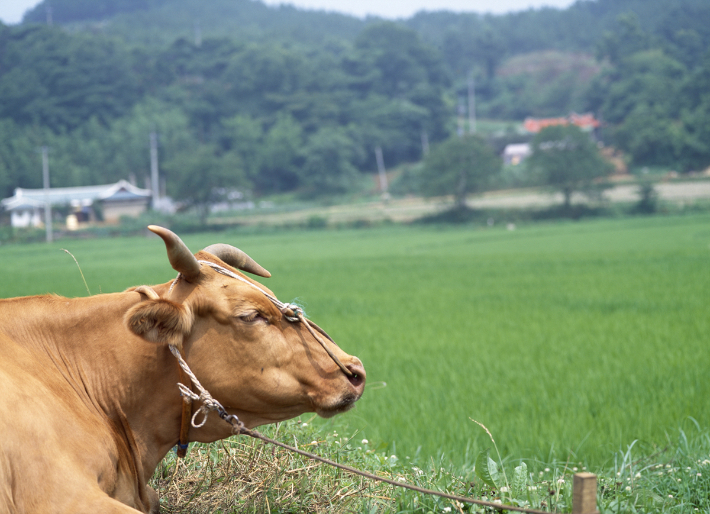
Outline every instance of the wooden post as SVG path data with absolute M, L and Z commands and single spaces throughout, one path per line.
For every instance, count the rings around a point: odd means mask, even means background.
M 597 485 L 597 476 L 591 473 L 576 473 L 573 478 L 573 497 L 572 514 L 599 514 L 596 503 Z

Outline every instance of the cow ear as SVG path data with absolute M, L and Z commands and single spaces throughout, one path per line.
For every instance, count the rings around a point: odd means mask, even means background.
M 193 315 L 189 307 L 163 299 L 153 299 L 140 303 L 129 309 L 125 316 L 124 320 L 129 329 L 135 334 L 150 342 L 173 345 L 181 348 L 184 337 L 190 332 L 194 319 Z

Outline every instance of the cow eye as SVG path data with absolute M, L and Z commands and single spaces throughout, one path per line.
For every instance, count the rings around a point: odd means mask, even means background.
M 261 316 L 258 311 L 254 311 L 249 313 L 238 316 L 239 319 L 247 323 L 252 323 L 260 321 L 267 321 L 265 317 Z

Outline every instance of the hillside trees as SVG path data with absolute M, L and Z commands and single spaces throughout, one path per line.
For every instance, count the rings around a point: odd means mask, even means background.
M 610 60 L 613 65 L 595 78 L 588 94 L 588 106 L 607 122 L 606 136 L 610 142 L 627 152 L 636 166 L 659 166 L 676 168 L 685 171 L 707 167 L 710 163 L 710 141 L 699 135 L 704 133 L 704 102 L 706 86 L 710 85 L 705 77 L 710 71 L 710 52 L 698 60 L 681 62 L 672 56 L 682 54 L 681 49 L 689 44 L 689 39 L 698 44 L 702 37 L 692 29 L 676 31 L 673 38 L 660 39 L 642 30 L 635 16 L 625 15 L 619 18 L 619 31 L 613 35 L 609 34 L 601 41 L 598 48 L 599 56 Z
M 96 118 L 105 123 L 125 113 L 141 96 L 129 53 L 125 48 L 109 40 L 87 36 L 82 34 L 70 35 L 58 28 L 34 26 L 3 29 L 0 35 L 0 118 L 9 118 L 20 124 L 38 124 L 56 131 L 76 128 L 91 118 Z

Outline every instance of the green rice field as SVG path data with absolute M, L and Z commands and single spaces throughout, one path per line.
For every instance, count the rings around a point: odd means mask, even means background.
M 603 466 L 632 443 L 652 449 L 694 419 L 702 427 L 710 427 L 710 215 L 636 218 L 528 225 L 515 228 L 389 226 L 364 230 L 278 231 L 268 234 L 212 233 L 182 237 L 194 251 L 217 241 L 238 245 L 273 273 L 265 282 L 284 301 L 299 300 L 309 316 L 326 329 L 343 348 L 363 359 L 370 383 L 356 409 L 333 420 L 312 422 L 365 439 L 401 457 L 443 457 L 457 465 L 472 465 L 479 451 L 491 445 L 488 435 L 471 418 L 483 423 L 492 433 L 503 457 L 580 462 L 590 466 Z M 50 292 L 70 296 L 88 295 L 76 264 L 62 248 L 70 250 L 81 266 L 91 294 L 118 291 L 133 285 L 166 282 L 174 277 L 161 240 L 146 238 L 67 240 L 52 244 L 0 246 L 0 297 Z

